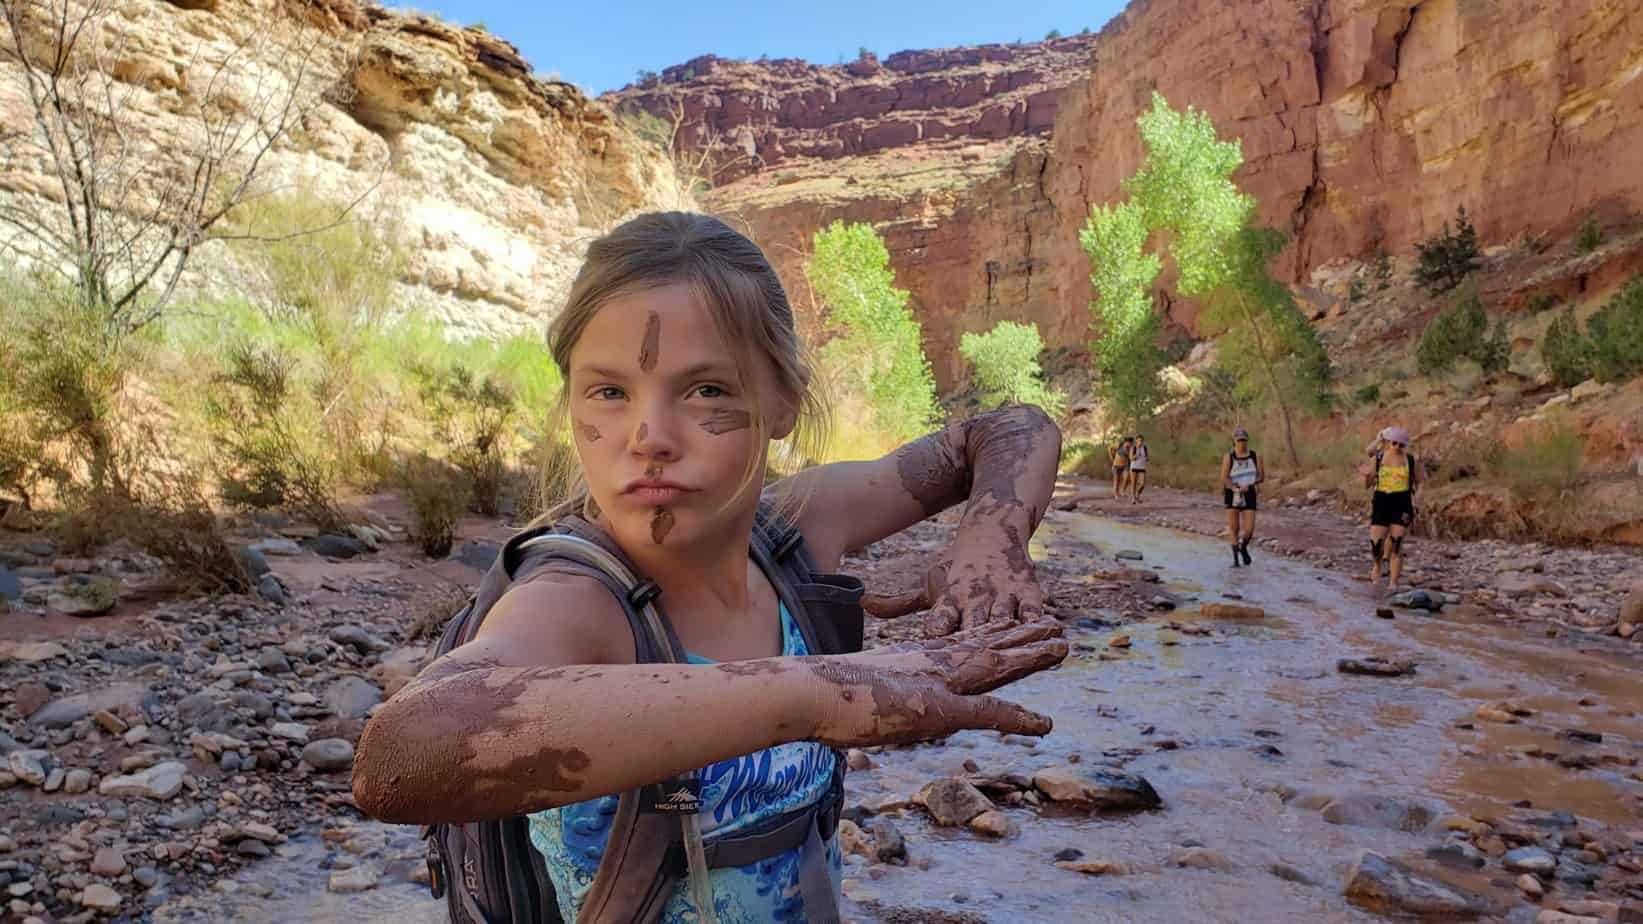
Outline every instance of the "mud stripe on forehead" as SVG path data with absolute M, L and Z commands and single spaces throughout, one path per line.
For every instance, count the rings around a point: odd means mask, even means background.
M 638 359 L 641 370 L 648 372 L 655 368 L 659 355 L 659 339 L 661 322 L 657 312 L 651 311 L 648 315 Z

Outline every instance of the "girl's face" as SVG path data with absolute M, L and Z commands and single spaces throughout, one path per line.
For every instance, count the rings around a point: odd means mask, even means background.
M 761 488 L 766 444 L 754 445 L 752 422 L 757 414 L 769 439 L 784 438 L 795 425 L 790 403 L 781 400 L 768 362 L 760 358 L 753 364 L 759 403 L 754 405 L 711 315 L 686 284 L 673 284 L 610 299 L 591 318 L 570 354 L 569 403 L 575 443 L 589 491 L 605 522 L 624 545 L 652 544 L 676 546 L 713 533 L 756 503 Z M 743 485 L 751 453 L 758 455 L 757 477 Z

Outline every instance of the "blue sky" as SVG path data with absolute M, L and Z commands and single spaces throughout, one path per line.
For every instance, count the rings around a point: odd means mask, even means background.
M 864 46 L 882 56 L 901 50 L 1041 39 L 1053 28 L 1069 35 L 1085 27 L 1096 30 L 1124 7 L 1122 0 L 1040 0 L 1023 4 L 1009 0 L 900 0 L 832 0 L 798 3 L 587 2 L 521 3 L 516 0 L 416 0 L 410 3 L 390 3 L 436 13 L 447 21 L 466 25 L 478 23 L 516 45 L 540 75 L 554 74 L 597 95 L 632 82 L 639 69 L 656 71 L 708 52 L 732 58 L 795 57 L 826 65 L 852 58 Z

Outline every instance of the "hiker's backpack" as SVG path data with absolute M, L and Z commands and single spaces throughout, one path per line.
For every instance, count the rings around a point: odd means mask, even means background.
M 473 639 L 488 612 L 513 582 L 541 572 L 575 573 L 598 578 L 621 603 L 633 634 L 637 663 L 684 661 L 684 650 L 658 605 L 659 587 L 644 577 L 601 529 L 579 516 L 569 516 L 553 524 L 526 530 L 509 539 L 468 603 L 451 618 L 434 653 L 437 657 Z M 435 898 L 445 897 L 451 920 L 457 924 L 565 924 L 546 867 L 529 839 L 528 820 L 522 816 L 494 821 L 424 826 L 430 887 Z M 576 924 L 648 924 L 660 918 L 675 882 L 688 875 L 680 819 L 673 815 L 639 810 L 675 780 L 620 794 L 605 852 Z M 750 544 L 751 556 L 773 586 L 814 655 L 861 651 L 863 630 L 862 582 L 852 576 L 818 572 L 797 529 L 777 518 L 765 504 L 760 506 Z M 777 816 L 726 837 L 704 840 L 708 868 L 742 867 L 818 839 L 823 844 L 834 835 L 842 809 L 844 755 L 835 753 L 833 780 L 828 792 L 814 805 Z M 800 870 L 805 899 L 823 887 L 814 868 Z M 826 901 L 832 901 L 831 880 L 826 880 Z M 814 851 L 807 850 L 806 863 L 815 864 Z

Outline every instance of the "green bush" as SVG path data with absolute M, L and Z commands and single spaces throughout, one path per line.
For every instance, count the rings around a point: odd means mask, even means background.
M 870 410 L 874 428 L 891 440 L 904 443 L 929 431 L 937 420 L 934 376 L 922 348 L 921 329 L 908 307 L 909 293 L 895 286 L 887 249 L 870 225 L 835 222 L 815 234 L 806 273 L 817 296 L 827 309 L 827 319 L 839 334 L 821 349 L 823 366 L 846 392 L 860 398 Z
M 1452 307 L 1440 313 L 1425 328 L 1416 349 L 1417 367 L 1422 375 L 1430 377 L 1446 373 L 1461 359 L 1473 360 L 1488 373 L 1503 371 L 1509 359 L 1509 345 L 1503 324 L 1497 324 L 1493 336 L 1488 336 L 1488 318 L 1475 287 L 1467 286 L 1459 293 Z
M 340 480 L 335 466 L 326 456 L 323 439 L 315 433 L 304 405 L 295 399 L 292 359 L 277 347 L 261 347 L 244 340 L 230 347 L 205 408 L 217 454 L 218 483 L 224 502 L 248 509 L 285 508 L 326 528 L 340 524 L 335 497 Z
M 1593 351 L 1591 343 L 1581 331 L 1578 322 L 1571 309 L 1555 317 L 1539 345 L 1543 362 L 1554 383 L 1563 388 L 1571 387 L 1591 377 L 1593 362 Z
M 1615 297 L 1587 321 L 1587 332 L 1592 351 L 1592 368 L 1594 377 L 1605 383 L 1625 382 L 1643 372 L 1643 275 L 1631 279 Z
M 1588 216 L 1578 232 L 1576 243 L 1577 254 L 1584 255 L 1594 252 L 1603 242 L 1604 237 L 1601 228 L 1593 216 Z
M 1065 395 L 1044 385 L 1039 359 L 1043 349 L 1039 333 L 1035 325 L 1002 321 L 986 334 L 964 333 L 961 339 L 960 353 L 974 368 L 984 407 L 994 407 L 1006 404 L 1034 404 L 1054 416 L 1058 416 L 1064 408 Z
M 475 511 L 488 516 L 498 516 L 506 471 L 503 455 L 511 421 L 517 410 L 513 390 L 494 377 L 476 375 L 468 366 L 458 363 L 442 368 L 418 366 L 414 371 L 420 385 L 419 391 L 424 410 L 438 437 L 445 445 L 449 460 L 466 475 Z
M 1427 289 L 1430 294 L 1438 294 L 1452 289 L 1480 265 L 1480 253 L 1475 229 L 1468 219 L 1463 205 L 1458 208 L 1454 231 L 1446 221 L 1439 235 L 1427 241 L 1417 243 L 1418 261 L 1413 273 L 1415 281 Z
M 1420 344 L 1415 346 L 1415 365 L 1426 378 L 1447 373 L 1461 358 L 1475 358 L 1482 350 L 1485 330 L 1489 329 L 1489 319 L 1475 288 L 1467 288 L 1452 305 L 1434 317 L 1421 332 Z
M 1361 405 L 1369 405 L 1378 403 L 1380 396 L 1380 389 L 1378 384 L 1370 384 L 1357 389 L 1353 396 L 1354 402 Z
M 402 468 L 400 482 L 412 509 L 411 537 L 428 558 L 443 558 L 449 555 L 454 541 L 456 525 L 469 500 L 469 483 L 458 468 L 419 452 L 405 461 Z

